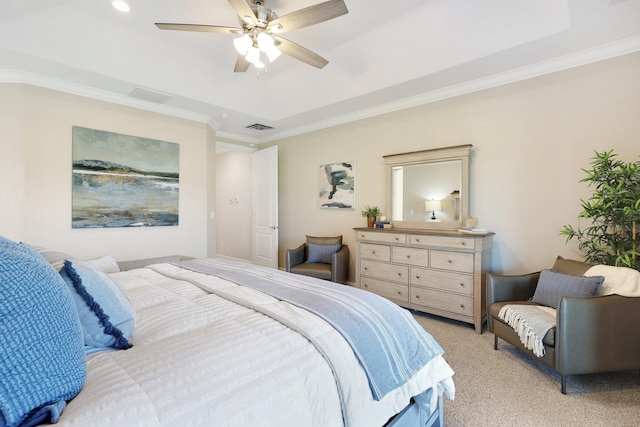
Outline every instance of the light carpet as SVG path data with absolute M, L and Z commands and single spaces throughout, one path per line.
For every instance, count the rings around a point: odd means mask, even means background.
M 570 376 L 567 381 L 567 395 L 562 395 L 560 387 L 560 375 L 532 357 L 521 352 L 503 340 L 499 340 L 499 351 L 493 350 L 493 335 L 485 329 L 482 335 L 476 333 L 470 324 L 414 312 L 414 317 L 438 341 L 445 351 L 445 358 L 455 372 L 456 396 L 454 401 L 445 399 L 445 423 L 446 427 L 501 426 L 535 426 L 539 427 L 606 426 L 630 427 L 640 425 L 640 373 L 636 371 Z

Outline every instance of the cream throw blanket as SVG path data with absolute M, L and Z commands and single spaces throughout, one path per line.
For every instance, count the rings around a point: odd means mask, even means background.
M 541 357 L 546 353 L 542 339 L 550 329 L 556 325 L 556 311 L 554 308 L 534 305 L 527 305 L 509 304 L 502 307 L 498 314 L 499 318 L 511 326 L 518 335 L 522 343 L 527 349 L 532 350 L 537 357 Z
M 599 295 L 605 295 L 616 294 L 628 297 L 640 297 L 640 272 L 630 268 L 605 265 L 594 265 L 585 272 L 584 276 L 604 276 L 604 281 L 599 291 Z

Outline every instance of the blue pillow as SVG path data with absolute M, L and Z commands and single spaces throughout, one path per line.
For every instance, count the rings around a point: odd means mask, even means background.
M 341 245 L 337 244 L 329 245 L 311 244 L 311 242 L 308 246 L 308 257 L 307 262 L 312 263 L 321 263 L 330 264 L 331 260 L 332 254 L 341 249 Z
M 75 305 L 67 287 L 53 267 L 41 256 L 27 247 L 0 236 L 0 419 L 9 426 L 32 425 L 35 418 L 56 422 L 67 401 L 75 397 L 82 387 L 86 378 L 86 370 L 81 327 Z
M 552 307 L 557 309 L 559 302 L 561 296 L 580 297 L 590 297 L 595 296 L 604 280 L 604 276 L 574 276 L 557 272 L 550 270 L 542 270 L 538 282 L 532 301 L 542 305 Z
M 60 274 L 71 291 L 80 319 L 83 331 L 85 352 L 87 354 L 109 349 L 126 349 L 132 347 L 128 340 L 133 332 L 135 320 L 133 307 L 126 295 L 122 290 L 109 276 L 90 264 L 80 261 L 72 261 L 66 260 Z

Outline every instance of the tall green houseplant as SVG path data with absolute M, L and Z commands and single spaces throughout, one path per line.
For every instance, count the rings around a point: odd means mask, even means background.
M 585 182 L 595 190 L 588 200 L 581 200 L 582 211 L 577 218 L 590 221 L 586 228 L 576 228 L 566 224 L 560 234 L 566 236 L 567 243 L 574 238 L 578 241 L 580 250 L 584 253 L 587 262 L 626 267 L 640 270 L 640 162 L 628 163 L 616 159 L 616 154 L 612 151 L 596 152 L 592 159 L 590 169 L 581 169 L 588 175 L 579 182 Z

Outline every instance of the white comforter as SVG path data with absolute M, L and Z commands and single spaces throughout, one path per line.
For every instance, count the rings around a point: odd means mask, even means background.
M 136 311 L 136 327 L 132 340 L 134 347 L 125 351 L 104 352 L 88 356 L 88 379 L 82 391 L 64 411 L 57 426 L 247 426 L 380 426 L 408 404 L 410 397 L 430 388 L 454 398 L 453 372 L 442 357 L 435 358 L 402 387 L 391 392 L 378 402 L 373 399 L 365 373 L 346 341 L 326 322 L 317 316 L 255 290 L 168 264 L 157 264 L 148 268 L 117 273 L 110 275 L 127 291 Z M 317 351 L 313 344 L 285 324 L 294 325 L 322 342 L 330 363 Z M 275 316 L 279 321 L 251 309 L 251 305 L 259 305 Z M 216 295 L 206 290 L 216 289 Z

